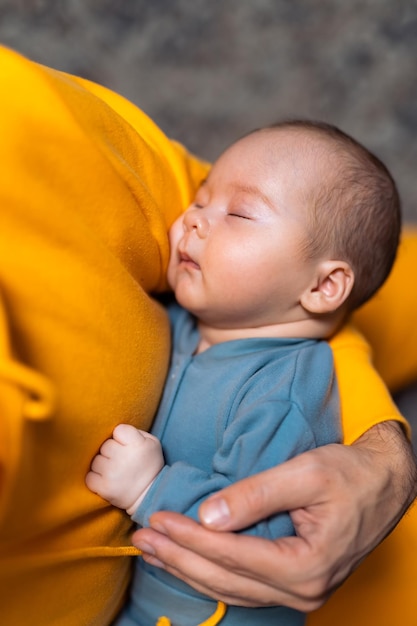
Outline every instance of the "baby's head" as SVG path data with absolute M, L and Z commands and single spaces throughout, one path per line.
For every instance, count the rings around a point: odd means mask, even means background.
M 305 152 L 305 156 L 317 167 L 318 179 L 306 181 L 307 223 L 305 250 L 307 257 L 312 258 L 323 256 L 344 260 L 353 268 L 354 282 L 347 304 L 350 311 L 366 302 L 379 288 L 389 275 L 397 253 L 401 228 L 401 206 L 396 184 L 386 166 L 374 155 L 357 141 L 336 127 L 322 122 L 296 120 L 281 123 L 253 132 L 266 133 L 291 133 L 294 139 Z
M 292 121 L 254 131 L 236 142 L 221 155 L 202 184 L 192 205 L 174 224 L 170 232 L 171 254 L 168 277 L 179 302 L 206 323 L 221 328 L 264 328 L 281 325 L 277 332 L 310 336 L 326 336 L 353 309 L 367 300 L 387 278 L 395 257 L 400 234 L 400 205 L 395 183 L 384 165 L 360 144 L 335 127 L 323 123 Z

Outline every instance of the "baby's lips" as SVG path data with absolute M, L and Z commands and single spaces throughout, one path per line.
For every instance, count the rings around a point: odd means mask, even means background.
M 200 267 L 198 263 L 187 253 L 184 251 L 179 251 L 179 262 L 194 266 L 195 268 L 199 268 Z

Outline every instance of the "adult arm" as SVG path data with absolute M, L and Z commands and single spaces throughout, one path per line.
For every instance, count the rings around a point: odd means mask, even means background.
M 306 453 L 282 465 L 235 484 L 205 502 L 200 509 L 201 520 L 205 527 L 177 514 L 161 512 L 151 517 L 151 528 L 138 531 L 133 538 L 134 544 L 145 552 L 144 557 L 148 562 L 162 566 L 206 594 L 230 603 L 249 606 L 282 604 L 304 611 L 316 610 L 363 559 L 394 527 L 416 495 L 416 469 L 409 444 L 400 426 L 393 421 L 374 426 L 351 446 L 330 445 Z M 290 509 L 297 536 L 269 541 L 228 532 L 247 526 L 255 521 L 285 509 Z

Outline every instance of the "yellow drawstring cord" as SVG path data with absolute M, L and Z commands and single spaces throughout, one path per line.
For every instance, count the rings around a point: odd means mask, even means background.
M 218 602 L 217 607 L 215 613 L 206 620 L 197 626 L 215 626 L 220 623 L 225 614 L 227 609 L 227 605 L 222 602 Z M 158 619 L 156 626 L 171 626 L 171 622 L 168 617 L 163 616 Z
M 5 358 L 0 358 L 0 377 L 5 379 L 22 388 L 26 393 L 26 398 L 23 404 L 22 411 L 23 418 L 36 421 L 46 420 L 51 417 L 56 407 L 56 394 L 54 386 L 48 378 L 26 366 L 11 359 Z

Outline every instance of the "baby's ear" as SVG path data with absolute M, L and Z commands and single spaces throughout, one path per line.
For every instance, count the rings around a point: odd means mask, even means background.
M 338 261 L 326 261 L 319 264 L 317 270 L 315 282 L 302 294 L 300 301 L 301 305 L 308 311 L 313 314 L 323 314 L 335 312 L 345 303 L 352 290 L 354 282 L 354 273 L 350 265 L 343 261 Z

